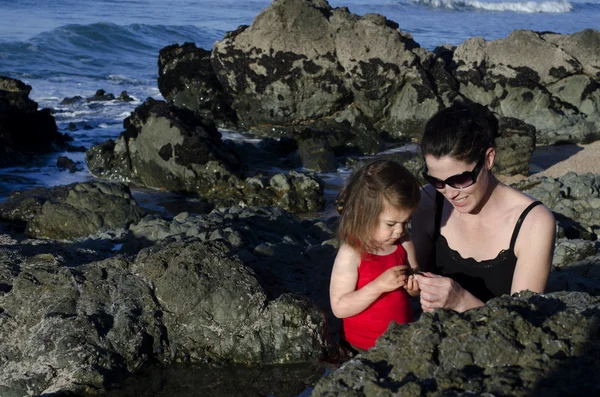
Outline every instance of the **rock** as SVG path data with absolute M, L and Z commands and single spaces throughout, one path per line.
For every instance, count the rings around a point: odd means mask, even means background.
M 180 46 L 176 44 L 161 49 L 159 56 L 159 69 L 158 86 L 161 93 L 168 103 L 174 106 L 189 109 L 201 117 L 214 120 L 219 126 L 233 128 L 237 125 L 237 117 L 231 108 L 231 100 L 224 91 L 211 65 L 210 52 L 196 46 L 192 43 L 185 43 Z
M 198 119 L 187 111 L 172 108 L 164 102 L 150 99 L 140 106 L 124 121 L 125 130 L 115 142 L 109 141 L 91 148 L 86 155 L 86 161 L 92 174 L 112 179 L 129 180 L 145 186 L 180 192 L 200 192 L 214 189 L 217 183 L 227 186 L 241 176 L 239 159 L 221 143 L 221 135 L 210 121 Z M 219 170 L 215 170 L 210 165 L 217 161 Z M 224 172 L 224 177 L 220 178 L 218 172 Z
M 534 176 L 515 186 L 525 193 L 543 202 L 547 207 L 553 211 L 558 222 L 564 231 L 564 235 L 569 238 L 580 238 L 596 240 L 595 227 L 600 224 L 600 214 L 598 210 L 600 206 L 600 176 L 590 173 L 579 175 L 571 172 L 557 179 L 544 177 L 539 178 Z
M 301 165 L 305 168 L 316 171 L 323 172 L 335 172 L 337 169 L 337 161 L 334 152 L 325 139 L 318 139 L 309 138 L 299 142 L 298 155 Z
M 247 363 L 274 363 L 315 361 L 322 357 L 327 344 L 325 334 L 325 315 L 306 300 L 285 293 L 272 300 L 268 299 L 255 275 L 237 259 L 228 256 L 222 243 L 181 242 L 157 247 L 141 252 L 132 266 L 132 270 L 151 283 L 163 310 L 162 320 L 169 331 L 169 339 L 175 358 L 196 360 L 208 358 Z
M 504 117 L 499 117 L 499 125 L 500 137 L 496 138 L 496 158 L 494 166 L 494 171 L 501 175 L 511 176 L 516 174 L 529 175 L 529 164 L 536 145 L 536 131 L 534 127 L 517 119 Z
M 249 27 L 242 27 L 228 34 L 213 47 L 211 58 L 213 68 L 227 95 L 233 98 L 232 108 L 236 111 L 241 127 L 260 130 L 262 126 L 311 125 L 314 121 L 335 118 L 339 121 L 347 108 L 358 109 L 378 132 L 386 132 L 393 136 L 417 136 L 422 123 L 443 105 L 417 54 L 427 54 L 409 36 L 398 29 L 398 25 L 380 15 L 370 14 L 360 17 L 350 13 L 347 8 L 331 8 L 326 1 L 281 0 L 274 3 L 257 17 Z
M 600 295 L 600 256 L 594 251 L 592 255 L 584 259 L 573 262 L 562 264 L 554 269 L 550 274 L 546 290 L 550 292 L 557 291 L 572 291 L 583 292 L 595 295 Z
M 49 109 L 38 110 L 38 104 L 28 97 L 32 87 L 18 80 L 0 76 L 0 167 L 24 163 L 31 161 L 31 156 L 37 154 L 55 152 L 57 145 L 65 145 L 66 137 L 58 131 L 55 121 Z
M 559 238 L 556 242 L 552 264 L 555 267 L 561 268 L 568 265 L 594 255 L 596 252 L 596 242 L 588 240 Z
M 131 195 L 129 188 L 120 184 L 111 184 L 103 182 L 87 182 L 49 188 L 37 188 L 26 191 L 15 191 L 4 201 L 0 205 L 0 219 L 23 225 L 26 235 L 37 238 L 66 239 L 73 239 L 90 235 L 106 229 L 125 228 L 141 219 L 143 213 Z
M 252 268 L 261 279 L 261 283 L 271 296 L 277 296 L 287 292 L 303 296 L 318 304 L 325 310 L 329 307 L 328 284 L 336 250 L 333 246 L 318 249 L 319 255 L 315 257 L 305 255 L 314 246 L 320 247 L 322 242 L 335 236 L 333 220 L 326 223 L 311 221 L 299 222 L 289 213 L 278 208 L 262 207 L 227 207 L 214 210 L 208 214 L 187 217 L 169 221 L 148 216 L 130 227 L 133 238 L 123 246 L 122 251 L 130 255 L 138 252 L 141 247 L 156 244 L 161 240 L 182 241 L 188 238 L 194 238 L 206 241 L 218 238 L 243 260 L 246 265 Z M 259 257 L 253 254 L 260 245 L 259 251 L 269 251 L 271 255 Z
M 61 391 L 82 392 L 88 388 L 97 389 L 106 384 L 123 380 L 131 372 L 145 365 L 162 353 L 168 351 L 168 342 L 163 324 L 158 316 L 160 312 L 150 287 L 139 278 L 128 272 L 126 263 L 117 258 L 76 267 L 58 266 L 51 260 L 40 258 L 31 264 L 18 266 L 10 279 L 6 280 L 11 289 L 9 294 L 0 294 L 0 353 L 3 359 L 0 363 L 1 391 L 3 396 L 38 395 Z M 7 265 L 1 264 L 0 269 L 5 269 Z
M 110 101 L 115 99 L 114 95 L 110 93 L 106 93 L 103 89 L 98 89 L 94 95 L 94 96 L 86 98 L 86 102 L 105 101 Z
M 77 96 L 69 97 L 64 98 L 60 103 L 62 105 L 71 105 L 79 103 L 84 101 L 84 98 L 78 95 Z
M 460 314 L 451 311 L 437 310 L 433 313 L 424 313 L 417 322 L 407 325 L 392 324 L 373 348 L 346 363 L 338 370 L 321 379 L 312 392 L 313 397 L 334 395 L 355 396 L 385 396 L 494 395 L 529 396 L 594 395 L 600 392 L 600 388 L 595 380 L 595 371 L 599 364 L 600 344 L 598 340 L 600 309 L 600 298 L 583 293 L 565 292 L 540 295 L 524 292 L 511 297 L 505 296 L 493 299 L 483 307 Z
M 57 167 L 61 170 L 69 170 L 70 174 L 81 170 L 81 168 L 77 166 L 77 164 L 72 160 L 67 157 L 63 156 L 59 156 L 57 160 Z
M 481 38 L 472 38 L 459 45 L 454 52 L 453 61 L 454 66 L 453 74 L 460 84 L 458 91 L 470 100 L 487 105 L 501 116 L 517 118 L 537 128 L 537 142 L 549 144 L 559 142 L 585 142 L 597 139 L 600 120 L 598 113 L 598 75 L 590 73 L 595 58 L 587 56 L 585 49 L 597 40 L 598 33 L 591 30 L 572 35 L 559 35 L 522 30 L 516 30 L 506 38 L 488 42 Z M 588 65 L 583 68 L 582 61 Z
M 91 173 L 105 178 L 132 182 L 145 186 L 181 193 L 194 193 L 217 205 L 275 205 L 294 212 L 307 212 L 322 209 L 324 205 L 322 181 L 313 174 L 301 174 L 294 171 L 273 176 L 254 175 L 248 179 L 244 166 L 231 146 L 222 142 L 221 135 L 211 121 L 198 118 L 188 110 L 172 107 L 165 102 L 149 99 L 123 122 L 126 129 L 116 141 L 110 140 L 91 148 L 86 154 L 86 161 Z M 284 181 L 289 188 L 281 189 L 269 182 L 273 179 Z
M 307 299 L 308 292 L 327 295 L 325 288 L 315 292 L 315 285 L 328 278 L 329 268 L 323 267 L 323 258 L 303 259 L 303 247 L 317 239 L 307 237 L 306 229 L 313 224 L 302 226 L 293 217 L 278 210 L 226 209 L 203 219 L 182 214 L 170 222 L 159 220 L 172 229 L 166 240 L 131 257 L 118 256 L 98 261 L 107 252 L 95 254 L 83 240 L 75 244 L 33 240 L 15 241 L 0 234 L 0 358 L 0 389 L 2 396 L 80 394 L 92 390 L 98 394 L 105 388 L 152 364 L 171 364 L 175 362 L 211 363 L 222 366 L 228 364 L 318 363 L 336 353 L 330 341 L 330 332 L 326 325 L 326 311 Z M 251 244 L 270 244 L 276 255 L 268 259 L 247 257 L 250 263 L 242 262 L 236 252 L 243 252 Z M 332 250 L 322 249 L 322 256 L 334 254 Z M 236 237 L 241 243 L 229 247 Z M 204 234 L 206 241 L 200 241 L 197 234 Z M 213 241 L 208 241 L 212 236 L 222 235 Z
M 587 29 L 571 34 L 565 34 L 543 33 L 541 36 L 543 39 L 556 45 L 563 51 L 578 61 L 586 75 L 594 77 L 600 77 L 597 72 L 600 72 L 600 54 L 597 50 L 600 46 L 600 31 L 591 29 Z
M 123 102 L 129 102 L 134 101 L 134 99 L 128 95 L 127 91 L 122 91 L 117 99 Z

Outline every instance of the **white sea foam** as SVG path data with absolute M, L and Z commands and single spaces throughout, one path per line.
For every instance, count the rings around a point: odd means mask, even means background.
M 453 9 L 478 9 L 488 11 L 496 11 L 501 12 L 506 11 L 528 13 L 567 13 L 573 10 L 572 4 L 565 0 L 561 1 L 545 1 L 501 2 L 497 2 L 473 0 L 415 0 L 416 3 L 436 8 Z

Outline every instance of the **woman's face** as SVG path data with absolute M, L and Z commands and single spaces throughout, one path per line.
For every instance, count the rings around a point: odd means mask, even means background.
M 467 163 L 448 156 L 444 156 L 439 158 L 429 155 L 425 155 L 425 160 L 427 167 L 427 174 L 442 181 L 445 181 L 454 176 L 480 169 L 475 182 L 471 185 L 462 189 L 453 187 L 447 183 L 441 188 L 437 189 L 454 207 L 458 212 L 465 213 L 472 213 L 478 206 L 486 192 L 489 181 L 489 160 L 488 156 L 480 163 L 475 162 L 471 163 Z M 452 178 L 451 181 L 457 178 Z

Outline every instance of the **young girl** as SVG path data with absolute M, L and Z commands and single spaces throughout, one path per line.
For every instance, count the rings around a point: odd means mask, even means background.
M 339 194 L 337 202 L 341 216 L 339 222 L 339 237 L 342 242 L 334 262 L 330 284 L 330 301 L 334 316 L 343 319 L 343 337 L 354 348 L 359 351 L 371 348 L 393 320 L 401 324 L 414 321 L 407 291 L 413 295 L 418 294 L 418 286 L 412 275 L 417 269 L 415 251 L 407 227 L 412 215 L 420 200 L 420 186 L 416 178 L 403 166 L 393 161 L 377 160 L 363 167 L 350 177 L 349 181 Z

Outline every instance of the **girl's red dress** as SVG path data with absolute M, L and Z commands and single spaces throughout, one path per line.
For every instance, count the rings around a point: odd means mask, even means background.
M 376 339 L 386 331 L 391 321 L 401 324 L 414 321 L 407 291 L 403 287 L 383 294 L 366 309 L 357 315 L 349 317 L 343 319 L 343 330 L 345 339 L 352 345 L 365 350 L 375 345 Z M 360 263 L 358 270 L 357 290 L 375 279 L 386 270 L 397 265 L 408 265 L 407 251 L 401 245 L 397 245 L 395 251 L 391 254 L 382 256 L 367 253 Z

